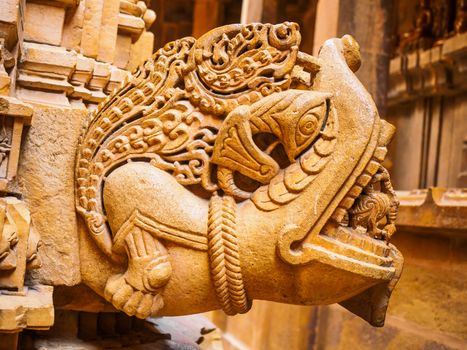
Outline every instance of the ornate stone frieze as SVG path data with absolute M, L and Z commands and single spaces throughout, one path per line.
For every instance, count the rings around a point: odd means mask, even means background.
M 376 326 L 383 325 L 388 298 L 401 273 L 403 257 L 389 241 L 395 230 L 394 222 L 399 204 L 383 162 L 395 127 L 380 119 L 373 101 L 354 74 L 360 65 L 359 46 L 351 36 L 327 41 L 316 58 L 299 51 L 300 35 L 297 23 L 230 25 L 218 28 L 196 39 L 188 37 L 167 44 L 142 65 L 113 93 L 105 99 L 84 123 L 76 160 L 76 208 L 82 219 L 84 237 L 81 249 L 83 281 L 118 309 L 141 318 L 153 315 L 179 315 L 221 308 L 229 315 L 247 312 L 254 298 L 298 304 L 325 304 L 338 302 Z

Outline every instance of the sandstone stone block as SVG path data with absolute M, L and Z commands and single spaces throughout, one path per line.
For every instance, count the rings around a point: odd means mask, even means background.
M 78 6 L 75 11 L 67 11 L 65 17 L 62 38 L 61 46 L 74 51 L 80 52 L 80 47 L 83 33 L 83 28 L 85 5 L 85 0 L 79 2 Z
M 80 268 L 76 217 L 74 207 L 74 168 L 75 152 L 82 121 L 88 112 L 84 110 L 62 109 L 35 105 L 32 125 L 25 137 L 22 150 L 16 183 L 11 185 L 10 190 L 22 193 L 25 201 L 30 209 L 32 220 L 36 229 L 41 236 L 43 243 L 39 250 L 39 255 L 43 262 L 42 268 L 33 272 L 31 277 L 32 281 L 52 285 L 73 285 L 80 282 Z
M 5 39 L 6 48 L 11 49 L 14 45 L 18 39 L 21 18 L 19 13 L 20 1 L 18 0 L 6 0 L 2 2 L 0 14 L 0 37 Z
M 102 16 L 103 12 L 104 0 L 86 0 L 85 5 L 83 25 L 83 29 L 81 41 L 81 53 L 86 56 L 96 58 L 98 54 Z
M 24 38 L 30 41 L 54 45 L 60 45 L 62 38 L 63 25 L 65 17 L 65 9 L 38 3 L 27 2 L 26 7 L 25 20 L 24 27 Z
M 120 0 L 104 0 L 103 10 L 103 14 L 100 33 L 100 40 L 98 53 L 97 60 L 105 62 L 112 63 L 114 58 L 117 40 L 117 34 L 119 18 L 119 14 Z
M 131 36 L 126 35 L 118 34 L 117 38 L 117 42 L 114 60 L 114 63 L 118 68 L 127 69 L 130 61 L 130 57 L 132 44 L 132 40 Z
M 136 68 L 152 55 L 153 50 L 154 38 L 154 34 L 151 32 L 144 32 L 140 37 L 131 47 L 130 60 L 128 66 L 128 70 L 132 71 Z
M 7 332 L 17 332 L 26 329 L 46 330 L 52 326 L 54 322 L 54 310 L 52 298 L 53 287 L 47 286 L 36 286 L 33 288 L 29 288 L 25 295 L 2 295 L 0 299 L 0 331 Z
M 133 41 L 136 41 L 139 37 L 144 31 L 145 27 L 145 23 L 143 19 L 138 17 L 133 16 L 121 13 L 119 15 L 118 27 L 119 33 L 131 36 Z

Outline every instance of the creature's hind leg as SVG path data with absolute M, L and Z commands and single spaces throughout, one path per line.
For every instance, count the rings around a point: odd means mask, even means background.
M 173 176 L 147 163 L 139 162 L 131 162 L 116 169 L 107 176 L 103 193 L 105 210 L 109 226 L 113 234 L 112 252 L 115 256 L 115 261 L 121 262 L 120 273 L 108 279 L 104 295 L 116 308 L 141 318 L 156 314 L 163 306 L 161 295 L 173 273 L 169 255 L 164 245 L 169 241 L 176 245 L 183 244 L 189 248 L 204 250 L 207 225 L 208 202 L 197 197 L 177 182 Z M 195 236 L 194 242 L 190 237 Z

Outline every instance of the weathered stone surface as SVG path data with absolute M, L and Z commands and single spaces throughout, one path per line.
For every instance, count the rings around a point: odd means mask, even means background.
M 30 41 L 47 44 L 56 45 L 60 45 L 62 38 L 62 31 L 65 15 L 65 9 L 63 8 L 55 7 L 44 4 L 28 2 L 26 6 L 24 35 L 25 39 Z
M 32 220 L 36 229 L 42 237 L 43 244 L 39 249 L 39 254 L 43 262 L 43 267 L 33 274 L 33 280 L 52 285 L 73 285 L 80 282 L 78 243 L 76 217 L 74 209 L 74 192 L 73 188 L 75 152 L 82 121 L 87 114 L 87 110 L 79 110 L 52 108 L 34 106 L 34 118 L 31 127 L 25 136 L 18 172 L 17 183 L 14 189 L 21 192 L 31 211 Z
M 3 293 L 0 297 L 0 331 L 5 332 L 17 332 L 26 329 L 46 330 L 52 326 L 54 322 L 54 310 L 52 298 L 53 287 L 47 286 L 36 286 L 33 288 L 29 288 L 24 295 L 10 295 Z
M 80 1 L 78 7 L 73 11 L 68 11 L 65 18 L 64 22 L 62 38 L 61 46 L 71 50 L 74 50 L 80 53 L 80 49 L 83 32 L 84 13 L 86 6 L 86 1 Z
M 81 53 L 86 56 L 96 58 L 98 54 L 99 48 L 100 33 L 101 27 L 101 23 L 103 11 L 104 0 L 86 0 L 85 3 L 82 36 L 81 41 Z
M 103 9 L 103 16 L 101 25 L 99 49 L 98 53 L 97 58 L 100 61 L 111 63 L 113 62 L 116 48 L 117 40 L 117 34 L 119 19 L 119 14 L 120 0 L 104 0 Z
M 154 38 L 154 34 L 150 32 L 144 32 L 140 37 L 131 47 L 130 57 L 129 59 L 128 70 L 132 71 L 149 58 L 151 57 L 153 50 Z
M 21 117 L 25 125 L 30 125 L 32 117 L 33 111 L 32 106 L 21 101 L 13 97 L 5 96 L 0 96 L 0 113 L 6 116 Z
M 127 69 L 129 64 L 132 45 L 132 40 L 131 36 L 127 35 L 118 34 L 117 37 L 115 55 L 113 61 L 116 66 L 123 69 Z

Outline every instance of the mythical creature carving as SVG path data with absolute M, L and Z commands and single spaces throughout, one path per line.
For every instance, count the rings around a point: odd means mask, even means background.
M 326 41 L 317 58 L 299 51 L 300 36 L 298 24 L 285 22 L 277 25 L 265 24 L 233 25 L 217 28 L 198 39 L 184 38 L 168 44 L 146 62 L 90 116 L 84 125 L 77 156 L 76 179 L 76 207 L 95 246 L 88 245 L 90 250 L 98 250 L 94 267 L 82 267 L 84 281 L 121 311 L 142 318 L 152 315 L 177 315 L 221 308 L 230 315 L 248 311 L 254 298 L 299 304 L 316 304 L 340 302 L 375 325 L 382 325 L 389 295 L 401 272 L 402 256 L 388 241 L 393 232 L 397 203 L 387 172 L 380 166 L 395 128 L 379 118 L 374 102 L 353 73 L 360 65 L 359 46 L 351 36 Z M 377 228 L 383 216 L 387 220 L 384 229 Z M 366 313 L 356 305 L 372 305 Z M 374 291 L 373 295 L 369 300 L 367 291 Z

